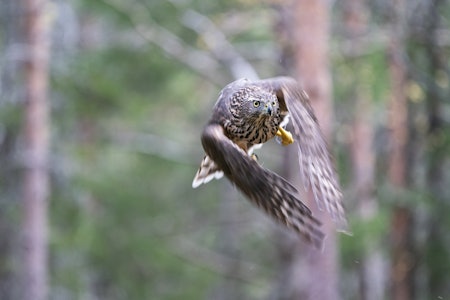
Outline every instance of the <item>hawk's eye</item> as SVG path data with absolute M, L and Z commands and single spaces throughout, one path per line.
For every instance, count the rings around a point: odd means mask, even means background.
M 276 104 L 276 101 L 273 101 L 272 104 L 272 106 L 276 106 L 277 102 Z
M 259 107 L 260 105 L 260 101 L 256 100 L 254 101 L 253 102 L 253 106 L 255 107 Z

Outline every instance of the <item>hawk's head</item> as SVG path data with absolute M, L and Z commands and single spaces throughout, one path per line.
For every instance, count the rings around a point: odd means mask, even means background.
M 275 116 L 275 115 L 279 114 L 279 107 L 278 100 L 274 94 L 257 86 L 247 86 L 240 89 L 233 94 L 233 98 L 238 101 L 232 101 L 237 104 L 236 107 L 236 113 L 244 120 L 252 121 L 270 118 Z

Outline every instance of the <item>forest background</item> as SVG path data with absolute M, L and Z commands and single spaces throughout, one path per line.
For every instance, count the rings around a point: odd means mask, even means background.
M 450 163 L 450 2 L 443 0 L 254 1 L 250 0 L 148 0 L 16 1 L 0 0 L 0 299 L 419 299 L 450 299 Z M 315 250 L 257 210 L 224 179 L 193 190 L 190 185 L 203 154 L 199 136 L 222 87 L 240 77 L 263 78 L 284 75 L 295 77 L 310 95 L 334 154 L 353 236 L 334 234 L 332 222 L 322 215 L 329 238 L 322 252 Z M 295 153 L 271 141 L 258 154 L 263 165 L 295 180 Z

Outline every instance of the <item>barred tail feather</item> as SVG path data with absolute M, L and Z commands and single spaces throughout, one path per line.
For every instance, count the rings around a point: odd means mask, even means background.
M 224 174 L 223 173 L 218 167 L 209 157 L 210 156 L 205 155 L 197 172 L 192 183 L 192 188 L 196 188 L 202 184 L 205 184 L 209 182 L 213 179 L 218 179 L 222 178 Z

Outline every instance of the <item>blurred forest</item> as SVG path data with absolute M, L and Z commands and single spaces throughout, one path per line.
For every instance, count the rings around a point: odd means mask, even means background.
M 450 2 L 443 0 L 344 0 L 340 1 L 164 0 L 24 0 L 18 1 L 0 0 L 0 299 L 425 299 L 450 299 Z M 312 249 L 290 231 L 279 226 L 254 207 L 224 179 L 193 190 L 190 185 L 203 155 L 199 136 L 222 87 L 239 77 L 264 78 L 279 75 L 293 76 L 303 84 L 313 103 L 325 89 L 326 108 L 316 107 L 340 173 L 352 236 L 331 233 L 323 253 Z M 291 178 L 295 153 L 271 141 L 258 154 L 263 166 Z M 319 46 L 321 73 L 311 72 L 310 57 Z

